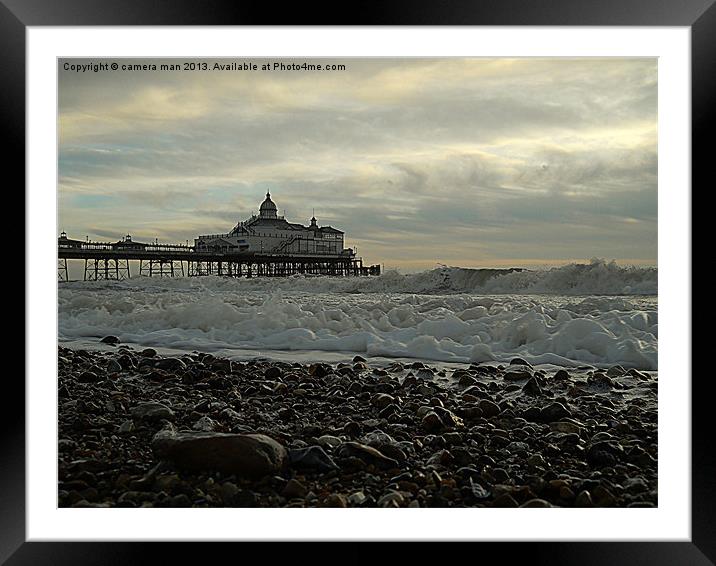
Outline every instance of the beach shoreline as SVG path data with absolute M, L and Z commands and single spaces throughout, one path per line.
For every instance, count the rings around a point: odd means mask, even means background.
M 652 507 L 657 505 L 657 374 L 619 367 L 545 370 L 517 358 L 502 364 L 467 364 L 448 369 L 426 361 L 379 363 L 356 355 L 350 363 L 290 362 L 259 359 L 239 362 L 199 352 L 166 357 L 149 348 L 114 344 L 111 351 L 58 348 L 59 507 Z

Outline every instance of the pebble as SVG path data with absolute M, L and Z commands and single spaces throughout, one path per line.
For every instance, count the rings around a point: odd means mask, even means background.
M 349 421 L 344 425 L 343 430 L 344 434 L 350 437 L 356 437 L 360 435 L 361 430 L 361 426 L 357 422 L 353 421 Z
M 326 453 L 322 447 L 318 446 L 309 446 L 304 448 L 297 448 L 289 450 L 289 458 L 291 465 L 296 468 L 303 469 L 307 468 L 325 472 L 331 471 L 338 468 L 332 458 Z
M 221 498 L 225 505 L 230 505 L 240 491 L 236 484 L 230 481 L 226 481 L 221 484 L 220 490 Z
M 491 470 L 491 474 L 494 479 L 497 483 L 505 483 L 509 481 L 509 476 L 508 472 L 504 469 L 498 467 Z
M 276 366 L 269 366 L 265 371 L 263 376 L 267 379 L 274 380 L 280 378 L 283 374 L 282 370 Z
M 549 423 L 560 420 L 566 417 L 571 417 L 572 413 L 560 402 L 556 402 L 544 407 L 540 411 L 540 419 L 545 422 Z
M 433 390 L 430 386 L 423 384 L 422 384 L 417 387 L 417 392 L 422 395 L 428 396 L 433 394 Z
M 493 417 L 499 415 L 501 412 L 500 406 L 492 401 L 484 399 L 479 402 L 479 407 L 484 415 L 484 416 L 489 417 Z
M 434 407 L 434 412 L 439 416 L 445 427 L 450 428 L 460 428 L 464 426 L 462 419 L 450 411 L 441 407 Z
M 436 432 L 442 430 L 445 426 L 443 422 L 437 414 L 433 411 L 429 411 L 422 417 L 422 425 L 425 430 L 429 432 Z
M 612 466 L 623 459 L 624 455 L 624 449 L 619 443 L 609 440 L 605 440 L 590 444 L 586 453 L 586 459 L 589 464 L 593 466 Z
M 569 374 L 566 370 L 562 369 L 561 369 L 557 371 L 553 377 L 553 380 L 558 381 L 562 381 L 571 379 Z
M 475 481 L 474 482 L 471 476 L 468 481 L 469 492 L 471 496 L 480 501 L 487 500 L 490 496 L 490 492 L 481 485 Z
M 386 456 L 378 450 L 369 446 L 355 442 L 347 442 L 340 445 L 336 450 L 336 454 L 342 457 L 354 457 L 383 469 L 392 469 L 398 467 L 398 462 L 394 459 Z
M 164 404 L 156 402 L 145 402 L 135 406 L 131 410 L 131 414 L 134 419 L 137 420 L 158 421 L 164 419 L 170 420 L 174 418 L 174 412 Z
M 343 441 L 339 438 L 335 436 L 329 435 L 323 435 L 317 439 L 317 442 L 320 446 L 334 448 L 340 445 Z
M 283 496 L 290 499 L 293 498 L 304 498 L 308 492 L 308 490 L 305 485 L 296 479 L 292 479 L 287 482 L 285 487 L 282 492 Z
M 499 508 L 518 508 L 519 506 L 518 502 L 509 494 L 506 493 L 501 495 L 492 501 L 492 507 Z
M 466 387 L 475 385 L 478 381 L 476 378 L 470 375 L 465 373 L 460 376 L 459 381 L 458 380 L 459 385 L 464 386 Z
M 612 377 L 616 377 L 621 376 L 626 373 L 623 367 L 619 365 L 615 365 L 610 367 L 607 371 L 607 376 Z
M 525 379 L 526 380 L 532 377 L 532 372 L 529 370 L 517 365 L 517 368 L 507 370 L 502 376 L 505 381 L 517 381 Z
M 605 507 L 654 506 L 658 503 L 657 448 L 656 377 L 630 371 L 619 375 L 616 369 L 572 368 L 551 375 L 521 363 L 499 366 L 474 364 L 450 371 L 420 362 L 414 367 L 372 364 L 369 369 L 363 360 L 340 364 L 307 364 L 250 360 L 240 363 L 212 355 L 195 353 L 169 357 L 120 347 L 117 353 L 73 351 L 59 346 L 58 500 L 60 506 L 328 507 L 449 507 L 500 506 Z M 225 437 L 268 437 L 267 450 L 233 446 Z M 267 465 L 259 472 L 245 469 L 252 457 Z M 522 382 L 503 379 L 503 375 L 523 371 Z M 161 446 L 163 437 L 173 438 L 176 452 Z
M 343 508 L 347 507 L 347 502 L 345 496 L 338 494 L 334 493 L 327 496 L 323 503 L 323 507 L 336 508 Z
M 583 490 L 577 494 L 574 504 L 575 507 L 593 507 L 594 505 L 589 491 Z
M 186 364 L 181 360 L 182 359 L 169 357 L 170 358 L 162 358 L 158 360 L 154 363 L 154 367 L 158 369 L 166 370 L 171 371 L 182 370 L 186 368 Z
M 554 432 L 558 432 L 568 434 L 580 434 L 582 429 L 580 426 L 570 422 L 559 421 L 550 423 L 550 429 Z
M 523 442 L 519 442 L 515 441 L 516 442 L 511 442 L 505 447 L 508 452 L 514 453 L 527 452 L 529 449 L 529 445 Z
M 134 421 L 130 420 L 126 420 L 122 422 L 122 424 L 118 427 L 117 431 L 120 433 L 124 434 L 133 432 L 135 429 Z
M 395 402 L 395 398 L 391 395 L 382 393 L 378 393 L 371 398 L 371 404 L 379 409 L 382 409 L 391 404 Z
M 648 485 L 644 479 L 640 477 L 635 477 L 633 478 L 628 478 L 623 484 L 624 489 L 628 492 L 633 493 L 641 493 L 649 490 Z
M 215 430 L 217 426 L 216 422 L 208 416 L 202 416 L 192 427 L 193 430 L 208 432 L 211 432 Z
M 601 486 L 599 486 L 593 490 L 593 499 L 597 507 L 612 507 L 616 502 L 614 495 L 607 489 Z
M 546 467 L 546 462 L 541 454 L 532 454 L 527 460 L 527 464 L 530 466 L 542 468 Z
M 82 383 L 93 383 L 103 380 L 97 373 L 90 371 L 83 371 L 78 377 L 78 381 Z
M 379 507 L 385 508 L 388 507 L 399 507 L 403 505 L 405 501 L 404 496 L 400 492 L 392 491 L 385 494 L 379 498 L 377 503 Z
M 348 502 L 353 506 L 360 506 L 364 504 L 368 499 L 363 491 L 358 491 L 351 494 L 348 498 Z
M 539 383 L 535 377 L 530 377 L 526 384 L 523 386 L 522 390 L 525 394 L 532 395 L 542 395 L 542 389 Z
M 320 363 L 310 365 L 308 370 L 309 374 L 318 378 L 325 377 L 330 372 L 330 368 L 326 364 Z

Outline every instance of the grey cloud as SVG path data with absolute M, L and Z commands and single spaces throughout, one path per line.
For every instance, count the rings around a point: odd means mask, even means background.
M 201 233 L 225 230 L 257 208 L 264 190 L 271 188 L 278 206 L 294 221 L 306 222 L 315 207 L 320 223 L 337 225 L 348 232 L 348 239 L 378 255 L 432 263 L 435 255 L 463 252 L 484 258 L 501 254 L 522 258 L 610 256 L 606 249 L 630 258 L 656 259 L 657 175 L 656 132 L 656 64 L 654 60 L 407 60 L 349 60 L 349 72 L 338 74 L 232 74 L 210 75 L 137 73 L 84 75 L 60 72 L 60 113 L 61 135 L 59 159 L 61 221 L 77 231 L 110 237 L 109 227 L 183 241 Z M 116 209 L 95 211 L 104 227 L 94 228 L 67 195 L 112 195 Z M 574 230 L 574 237 L 564 240 L 565 229 Z

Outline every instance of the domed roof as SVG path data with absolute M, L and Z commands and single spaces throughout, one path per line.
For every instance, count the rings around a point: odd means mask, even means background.
M 270 197 L 270 192 L 267 192 L 265 199 L 260 206 L 260 211 L 259 216 L 265 218 L 277 218 L 277 208 L 275 204 Z

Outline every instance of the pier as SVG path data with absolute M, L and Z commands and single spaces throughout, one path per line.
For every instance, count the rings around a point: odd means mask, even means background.
M 350 253 L 332 255 L 320 254 L 257 253 L 252 252 L 196 250 L 194 246 L 166 244 L 148 244 L 124 240 L 116 243 L 72 240 L 63 233 L 58 240 L 58 280 L 68 280 L 68 260 L 84 260 L 84 280 L 122 280 L 134 276 L 167 277 L 188 276 L 265 277 L 282 277 L 300 274 L 336 276 L 368 276 L 380 274 L 380 265 L 365 266 L 362 259 Z M 130 261 L 135 262 L 135 273 L 130 269 Z
M 130 262 L 139 262 L 135 274 L 152 277 L 201 276 L 214 275 L 232 277 L 283 277 L 301 274 L 333 276 L 361 276 L 380 275 L 380 265 L 364 266 L 362 258 L 357 257 L 355 248 L 344 247 L 344 232 L 330 225 L 319 226 L 314 213 L 308 225 L 287 221 L 285 217 L 278 215 L 278 209 L 268 191 L 259 208 L 259 214 L 239 222 L 229 233 L 201 235 L 194 239 L 194 245 L 172 244 L 134 242 L 129 234 L 115 242 L 84 241 L 72 239 L 63 231 L 58 239 L 58 280 L 69 280 L 68 260 L 84 260 L 84 280 L 120 280 L 132 277 Z

